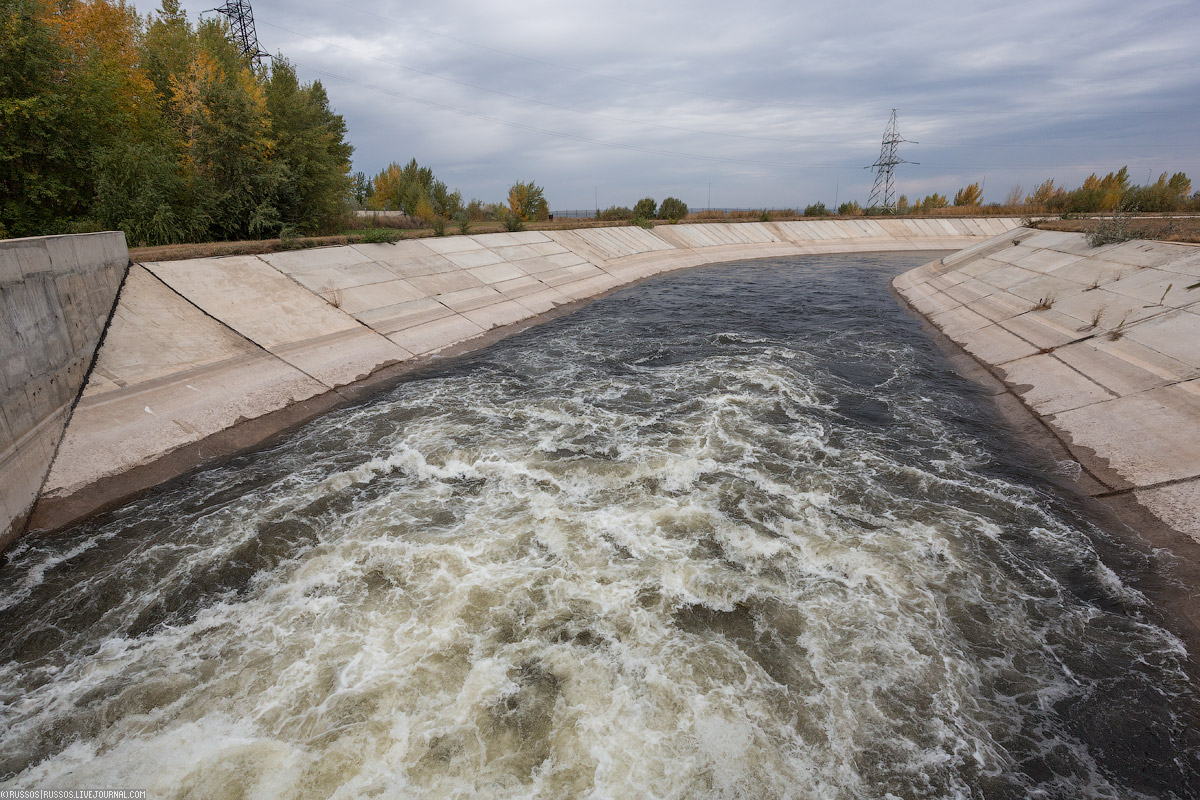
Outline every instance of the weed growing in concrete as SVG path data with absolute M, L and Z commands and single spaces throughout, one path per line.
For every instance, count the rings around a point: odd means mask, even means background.
M 1110 341 L 1116 341 L 1123 337 L 1125 327 L 1129 314 L 1127 313 L 1121 320 L 1116 327 L 1109 332 L 1108 337 Z
M 1094 310 L 1090 319 L 1090 327 L 1094 329 L 1099 326 L 1099 323 L 1107 308 L 1107 305 L 1100 305 Z
M 344 301 L 342 288 L 336 288 L 331 284 L 327 284 L 325 289 L 322 293 L 330 304 L 335 308 L 341 308 Z
M 1055 301 L 1055 297 L 1052 293 L 1048 293 L 1038 300 L 1031 310 L 1035 311 L 1051 309 Z

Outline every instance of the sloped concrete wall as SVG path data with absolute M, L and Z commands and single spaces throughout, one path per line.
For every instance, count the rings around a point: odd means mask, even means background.
M 143 264 L 133 268 L 91 378 L 79 402 L 31 522 L 31 527 L 54 530 L 211 459 L 221 458 L 355 396 L 364 381 L 395 375 L 438 353 L 487 340 L 553 311 L 664 271 L 743 258 L 841 252 L 962 248 L 1017 226 L 1013 219 L 882 220 L 673 225 L 458 236 L 237 257 Z
M 124 236 L 119 232 L 6 240 L 0 241 L 0 548 L 15 539 L 22 531 L 44 481 L 114 303 L 129 260 Z
M 1169 526 L 1200 541 L 1200 246 L 1136 240 L 1092 249 L 1081 234 L 1018 229 L 898 276 L 893 285 L 900 295 L 946 335 L 992 371 L 1055 432 L 1085 471 L 1084 489 L 1103 499 L 1129 495 Z

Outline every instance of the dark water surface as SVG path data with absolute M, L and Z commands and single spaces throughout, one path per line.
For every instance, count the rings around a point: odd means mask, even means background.
M 0 572 L 0 787 L 144 787 L 152 797 L 1100 798 L 1200 796 L 1200 705 L 1184 648 L 1135 586 L 1153 560 L 1102 529 L 1000 424 L 979 391 L 954 376 L 930 341 L 886 292 L 889 277 L 924 260 L 911 254 L 778 259 L 717 266 L 654 279 L 472 355 L 430 368 L 369 403 L 319 419 L 279 446 L 199 474 L 63 535 L 18 543 Z

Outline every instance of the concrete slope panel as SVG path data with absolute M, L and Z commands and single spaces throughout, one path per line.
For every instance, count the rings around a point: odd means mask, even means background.
M 237 425 L 242 420 L 253 419 L 327 392 L 328 388 L 203 313 L 143 269 L 135 266 L 130 272 L 95 367 L 70 423 L 45 487 L 45 495 L 33 522 L 37 526 L 45 500 L 60 500 L 101 481 L 151 463 L 180 448 Z
M 0 549 L 21 534 L 41 488 L 113 306 L 129 260 L 123 234 L 119 232 L 6 240 L 0 243 Z
M 411 358 L 412 354 L 369 328 L 269 265 L 253 256 L 145 264 L 148 270 L 215 319 L 332 389 L 359 380 L 386 366 Z M 349 269 L 377 269 L 372 262 L 357 262 L 352 265 L 338 264 Z M 337 248 L 337 255 L 359 254 L 350 248 Z

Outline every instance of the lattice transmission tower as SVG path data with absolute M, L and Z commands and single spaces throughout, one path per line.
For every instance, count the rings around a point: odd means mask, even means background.
M 872 191 L 868 203 L 868 208 L 879 206 L 886 211 L 895 212 L 894 189 L 894 169 L 897 164 L 919 164 L 919 162 L 910 162 L 898 157 L 898 146 L 900 142 L 917 143 L 903 138 L 898 133 L 896 114 L 896 109 L 892 109 L 890 119 L 883 135 L 880 155 L 877 161 L 866 169 L 875 168 L 877 171 Z
M 227 18 L 230 26 L 230 36 L 243 54 L 249 56 L 257 62 L 261 64 L 261 59 L 270 56 L 261 50 L 257 37 L 252 9 L 249 0 L 227 0 L 225 4 L 213 10 Z

